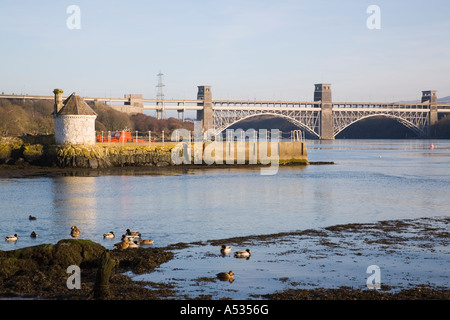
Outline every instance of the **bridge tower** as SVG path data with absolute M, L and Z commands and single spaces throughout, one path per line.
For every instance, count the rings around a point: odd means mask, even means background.
M 202 105 L 203 109 L 197 111 L 197 120 L 202 121 L 203 127 L 204 132 L 209 129 L 213 129 L 213 120 L 212 101 L 212 97 L 211 86 L 198 86 L 198 90 L 197 97 L 198 100 L 203 100 L 203 103 L 199 103 L 198 105 Z
M 321 101 L 320 129 L 320 139 L 334 139 L 333 113 L 332 110 L 332 103 L 331 84 L 320 83 L 322 84 L 315 84 L 314 101 Z
M 421 101 L 422 103 L 427 102 L 430 104 L 429 123 L 430 126 L 434 125 L 438 120 L 437 99 L 436 91 L 434 90 L 425 90 L 427 91 L 422 91 L 422 97 Z

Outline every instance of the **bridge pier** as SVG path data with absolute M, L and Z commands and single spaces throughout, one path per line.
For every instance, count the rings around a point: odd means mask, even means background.
M 427 91 L 422 91 L 422 97 L 421 101 L 422 103 L 427 102 L 430 104 L 429 121 L 429 125 L 430 127 L 434 125 L 438 120 L 437 96 L 435 90 L 425 90 Z
M 203 127 L 203 131 L 206 131 L 210 129 L 214 129 L 213 126 L 213 118 L 212 103 L 212 99 L 211 86 L 198 86 L 198 90 L 197 97 L 198 100 L 203 100 L 203 103 L 198 103 L 199 106 L 203 106 L 203 109 L 197 111 L 197 120 L 202 122 Z
M 126 94 L 124 97 L 129 100 L 125 102 L 124 103 L 125 106 L 131 106 L 126 108 L 127 109 L 126 113 L 143 113 L 144 106 L 143 105 L 143 95 L 141 94 Z
M 321 101 L 320 122 L 320 139 L 329 140 L 334 139 L 334 121 L 333 116 L 332 105 L 331 84 L 315 84 L 314 101 Z
M 184 122 L 185 120 L 185 109 L 179 109 L 177 110 L 178 114 L 178 120 Z

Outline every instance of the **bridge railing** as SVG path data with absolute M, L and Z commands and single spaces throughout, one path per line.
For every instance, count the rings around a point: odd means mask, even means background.
M 139 131 L 118 130 L 114 131 L 96 131 L 96 141 L 99 143 L 145 143 L 150 144 L 156 142 L 168 142 L 172 140 L 172 132 L 164 131 Z M 222 132 L 222 138 L 225 142 L 226 140 L 245 141 L 256 140 L 263 138 L 261 135 L 263 133 L 256 130 L 253 130 L 250 136 L 243 130 L 238 131 L 230 130 L 226 130 Z M 283 131 L 279 130 L 278 135 L 279 140 L 284 141 L 305 141 L 305 132 L 301 130 Z M 271 129 L 266 129 L 264 140 L 271 140 Z M 193 141 L 194 137 L 194 131 L 188 131 L 189 135 L 188 140 Z M 175 141 L 179 141 L 181 137 L 175 132 L 174 137 Z M 204 141 L 209 140 L 205 132 Z
M 425 110 L 430 108 L 429 103 L 386 103 L 356 102 L 333 102 L 333 108 L 351 108 L 358 109 L 356 108 L 378 109 L 382 108 L 391 109 L 414 109 Z

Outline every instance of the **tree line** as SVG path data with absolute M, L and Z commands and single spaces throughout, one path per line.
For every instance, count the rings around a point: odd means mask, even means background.
M 45 134 L 54 134 L 54 126 L 53 117 L 54 105 L 53 101 L 49 100 L 13 99 L 0 99 L 0 136 L 15 136 Z M 108 131 L 123 130 L 160 132 L 164 130 L 165 134 L 170 134 L 174 129 L 183 128 L 193 131 L 193 122 L 183 122 L 172 117 L 167 119 L 158 119 L 154 117 L 143 114 L 137 114 L 131 115 L 115 110 L 108 106 L 98 102 L 94 104 L 90 104 L 92 108 L 97 114 L 95 125 L 96 131 Z

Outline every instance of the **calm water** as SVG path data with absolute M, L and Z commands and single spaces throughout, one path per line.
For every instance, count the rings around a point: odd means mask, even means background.
M 127 228 L 140 231 L 144 238 L 153 238 L 157 247 L 179 242 L 189 242 L 240 236 L 299 230 L 352 222 L 372 222 L 381 220 L 441 216 L 448 216 L 450 211 L 450 140 L 336 140 L 332 141 L 307 141 L 309 161 L 334 161 L 335 165 L 316 165 L 281 168 L 275 176 L 261 176 L 259 170 L 236 169 L 196 170 L 184 174 L 165 176 L 144 176 L 54 177 L 23 179 L 0 179 L 0 250 L 6 250 L 43 243 L 54 243 L 63 238 L 68 238 L 71 225 L 77 225 L 82 231 L 82 237 L 99 242 L 110 249 L 116 240 L 104 240 L 102 234 L 113 230 L 118 238 Z M 4 237 L 17 233 L 20 239 L 14 243 L 3 241 Z M 29 237 L 32 231 L 38 232 L 37 240 Z M 28 221 L 29 214 L 38 217 L 35 221 Z M 430 150 L 430 144 L 434 144 L 435 148 Z

